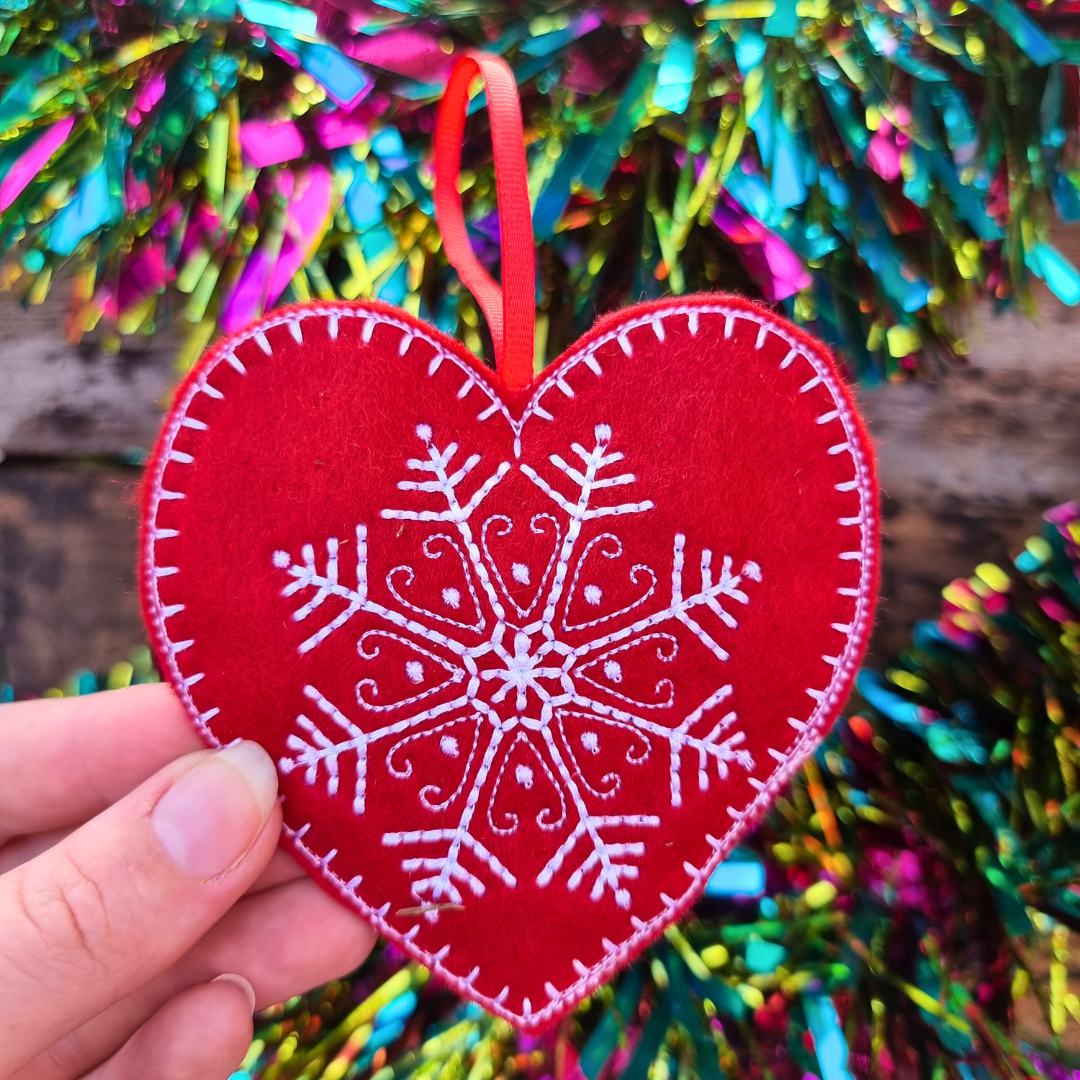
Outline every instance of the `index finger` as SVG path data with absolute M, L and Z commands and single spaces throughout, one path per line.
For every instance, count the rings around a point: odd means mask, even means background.
M 0 705 L 0 843 L 17 836 L 81 824 L 118 800 L 172 760 L 204 747 L 175 694 L 165 684 L 147 684 L 71 698 L 34 700 Z

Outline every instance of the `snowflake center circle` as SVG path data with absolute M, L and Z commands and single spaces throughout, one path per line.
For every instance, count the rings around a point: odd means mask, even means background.
M 521 630 L 515 631 L 512 652 L 507 649 L 501 631 L 497 630 L 492 640 L 492 649 L 498 665 L 482 672 L 481 678 L 495 685 L 490 697 L 491 704 L 497 705 L 510 700 L 517 715 L 530 710 L 530 706 L 541 705 L 550 700 L 553 690 L 557 691 L 550 681 L 564 678 L 563 667 L 544 661 L 552 647 L 544 638 L 536 646 L 528 634 Z M 537 702 L 529 702 L 530 691 L 538 698 Z M 546 726 L 546 716 L 539 726 Z M 535 707 L 531 711 L 540 712 Z

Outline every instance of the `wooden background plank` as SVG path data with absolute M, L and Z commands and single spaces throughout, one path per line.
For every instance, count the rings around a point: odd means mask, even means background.
M 915 619 L 933 617 L 940 605 L 940 588 L 956 577 L 969 575 L 980 560 L 1002 561 L 1039 525 L 1042 512 L 1057 503 L 1080 498 L 1080 309 L 1067 308 L 1042 289 L 1038 290 L 1039 320 L 1035 325 L 1016 310 L 996 317 L 984 306 L 970 322 L 970 363 L 929 381 L 889 385 L 860 394 L 879 456 L 884 521 L 882 598 L 874 649 L 880 656 L 903 647 Z
M 13 681 L 19 694 L 39 691 L 84 665 L 104 669 L 144 640 L 135 590 L 136 468 L 125 465 L 151 446 L 173 382 L 174 338 L 128 343 L 116 356 L 89 342 L 74 348 L 63 340 L 66 299 L 57 288 L 44 306 L 23 311 L 10 296 L 0 297 L 0 507 L 0 680 Z M 1065 308 L 1040 288 L 1038 325 L 1014 311 L 996 318 L 983 306 L 970 321 L 970 364 L 920 382 L 884 386 L 860 393 L 879 452 L 885 516 L 883 595 L 874 648 L 882 657 L 905 644 L 913 620 L 935 615 L 943 585 L 984 559 L 1000 561 L 1034 529 L 1048 506 L 1080 496 L 1080 311 Z M 1080 228 L 1056 238 L 1074 260 L 1080 261 Z

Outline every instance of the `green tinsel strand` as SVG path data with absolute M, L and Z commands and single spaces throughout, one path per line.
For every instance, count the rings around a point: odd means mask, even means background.
M 256 1039 L 236 1080 L 461 1078 L 610 1076 L 628 1080 L 673 1080 L 677 1077 L 847 1080 L 1068 1078 L 1070 1025 L 1080 1024 L 1080 1000 L 1067 982 L 1071 935 L 1080 923 L 1080 504 L 1050 511 L 1042 535 L 1029 539 L 1010 573 L 989 563 L 946 588 L 942 618 L 916 626 L 911 644 L 882 675 L 868 670 L 859 677 L 862 710 L 839 723 L 749 842 L 720 868 L 694 912 L 552 1032 L 529 1039 L 442 989 L 389 945 L 382 948 L 356 974 L 258 1015 Z M 133 663 L 112 669 L 109 685 L 151 676 L 141 652 Z M 84 671 L 65 690 L 90 693 L 98 682 Z
M 1050 219 L 1080 220 L 1077 42 L 1073 0 L 1044 3 L 1036 17 L 1008 0 L 738 1 L 588 4 L 385 0 L 350 13 L 317 0 L 308 8 L 278 0 L 140 0 L 118 7 L 108 1 L 0 0 L 0 252 L 10 252 L 0 284 L 39 304 L 62 273 L 73 277 L 72 337 L 100 326 L 107 344 L 178 321 L 188 329 L 180 366 L 188 365 L 221 328 L 236 328 L 275 303 L 313 298 L 377 296 L 419 313 L 483 352 L 487 330 L 443 258 L 431 203 L 428 158 L 434 111 L 451 58 L 478 45 L 507 56 L 522 87 L 540 273 L 537 361 L 553 359 L 604 310 L 659 293 L 724 288 L 761 295 L 841 349 L 853 371 L 869 381 L 913 372 L 930 357 L 964 351 L 944 316 L 977 294 L 1029 304 L 1027 284 L 1035 274 L 1068 304 L 1080 301 L 1080 273 L 1047 241 Z M 474 243 L 489 266 L 498 261 L 490 154 L 483 119 L 477 119 L 465 151 L 468 211 Z

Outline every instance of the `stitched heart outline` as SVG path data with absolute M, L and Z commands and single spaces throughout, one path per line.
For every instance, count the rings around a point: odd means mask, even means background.
M 404 931 L 387 903 L 372 905 L 362 897 L 358 874 L 345 878 L 335 870 L 336 849 L 314 841 L 313 822 L 292 819 L 287 797 L 284 839 L 315 879 L 377 926 L 379 930 L 458 991 L 525 1030 L 536 1030 L 551 1023 L 604 982 L 696 900 L 715 867 L 759 817 L 824 734 L 844 700 L 866 643 L 877 579 L 877 511 L 872 459 L 860 422 L 829 358 L 814 340 L 758 306 L 736 297 L 704 296 L 668 300 L 629 309 L 604 320 L 517 397 L 501 392 L 496 378 L 458 344 L 402 312 L 376 302 L 304 305 L 276 312 L 216 347 L 197 365 L 181 387 L 148 470 L 144 505 L 142 587 L 147 618 L 161 666 L 207 743 L 218 746 L 219 705 L 204 695 L 206 672 L 187 666 L 196 640 L 189 635 L 170 636 L 169 627 L 187 618 L 181 582 L 187 569 L 169 560 L 169 543 L 180 533 L 169 516 L 185 501 L 185 477 L 198 460 L 199 441 L 212 424 L 194 415 L 225 396 L 211 379 L 216 374 L 248 380 L 292 346 L 302 347 L 316 325 L 328 341 L 335 342 L 345 324 L 361 344 L 368 345 L 378 332 L 400 358 L 427 346 L 426 377 L 447 379 L 445 392 L 464 400 L 471 394 L 483 401 L 475 415 L 477 424 L 497 420 L 509 426 L 515 455 L 520 459 L 528 425 L 555 423 L 561 408 L 607 371 L 617 379 L 619 357 L 632 358 L 635 349 L 658 349 L 672 334 L 700 339 L 716 352 L 737 341 L 760 357 L 775 358 L 773 378 L 790 383 L 793 402 L 822 401 L 811 423 L 824 431 L 836 424 L 839 435 L 821 450 L 833 463 L 844 461 L 851 467 L 835 485 L 837 499 L 848 511 L 836 519 L 837 528 L 859 538 L 839 553 L 838 592 L 850 613 L 828 628 L 838 645 L 822 658 L 832 673 L 825 685 L 805 687 L 810 714 L 789 717 L 791 741 L 768 749 L 776 765 L 764 778 L 751 777 L 752 796 L 741 807 L 723 806 L 729 825 L 707 835 L 708 857 L 685 865 L 685 887 L 675 895 L 661 893 L 661 910 L 645 918 L 632 914 L 628 931 L 619 941 L 603 937 L 600 956 L 586 963 L 574 956 L 574 977 L 560 987 L 546 979 L 538 1003 L 507 984 L 501 991 L 487 992 L 480 987 L 482 963 L 462 970 L 450 944 L 427 948 L 417 941 L 432 931 L 421 919 Z M 594 729 L 619 727 L 620 700 L 636 703 L 639 713 L 662 703 L 668 692 L 661 672 L 653 702 L 624 693 L 621 645 L 618 641 L 610 649 L 593 657 L 591 675 L 581 675 L 603 698 L 607 712 L 589 712 Z M 443 723 L 416 734 L 454 740 L 443 745 L 468 758 L 460 784 L 465 785 L 479 750 L 471 736 L 461 740 Z M 580 759 L 591 752 L 588 743 L 572 748 L 564 727 L 576 714 L 569 708 L 558 722 L 563 758 L 585 783 Z M 612 618 L 628 614 L 651 597 L 656 581 L 620 552 L 615 561 L 625 574 L 633 569 L 650 589 L 645 599 L 613 612 Z M 526 740 L 513 765 L 539 782 L 545 761 L 533 768 L 527 755 L 534 745 Z M 308 637 L 301 621 L 299 649 L 313 653 L 328 636 L 318 637 L 333 620 Z M 580 569 L 588 553 L 587 545 L 560 569 L 565 577 Z M 433 792 L 459 796 L 451 781 L 442 788 L 425 787 L 434 806 L 443 805 Z M 580 630 L 578 623 L 566 625 L 572 589 L 558 615 L 567 630 Z M 540 487 L 553 487 L 532 465 L 521 464 L 522 473 L 531 468 Z M 720 713 L 723 697 L 714 702 L 701 701 L 702 716 L 715 707 Z M 513 611 L 507 626 L 524 622 L 530 612 Z M 367 698 L 369 706 L 398 707 L 389 699 Z M 443 544 L 442 561 L 456 565 L 457 557 Z M 602 798 L 604 777 L 597 777 L 593 791 Z M 425 675 L 423 648 L 413 658 Z M 590 537 L 601 554 L 603 532 Z M 503 770 L 509 769 L 511 749 L 500 759 Z M 464 730 L 472 718 L 464 716 L 455 721 Z M 444 691 L 445 681 L 431 691 L 433 698 Z M 596 731 L 578 731 L 579 743 Z M 676 559 L 683 565 L 682 549 L 676 543 Z M 648 569 L 654 578 L 664 571 L 658 566 Z M 402 565 L 393 561 L 389 572 L 402 571 Z M 303 570 L 305 557 L 289 566 Z M 649 644 L 670 649 L 670 644 L 657 640 Z M 557 820 L 553 804 L 546 822 Z M 545 592 L 546 572 L 536 598 Z M 317 709 L 329 710 L 309 694 Z M 689 545 L 711 539 L 694 536 Z M 431 652 L 437 667 L 445 661 Z M 414 697 L 425 694 L 429 688 L 420 687 Z M 507 868 L 492 856 L 492 866 Z M 286 341 L 286 350 L 270 341 Z M 394 750 L 404 760 L 399 742 Z M 858 568 L 854 576 L 841 571 Z

